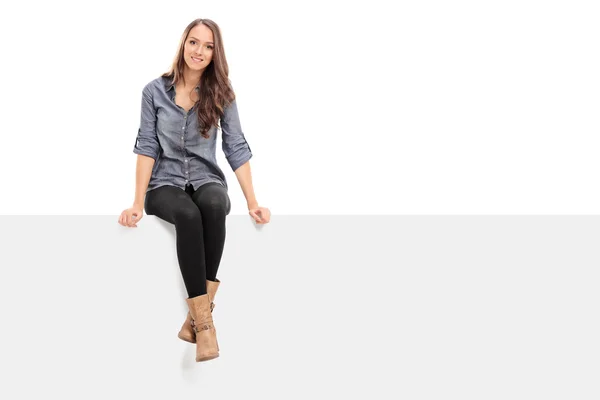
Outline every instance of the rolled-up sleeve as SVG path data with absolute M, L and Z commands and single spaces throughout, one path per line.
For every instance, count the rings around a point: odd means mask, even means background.
M 148 156 L 156 160 L 160 151 L 160 146 L 157 135 L 156 128 L 156 111 L 154 105 L 151 86 L 149 84 L 144 87 L 142 92 L 141 111 L 141 118 L 140 125 L 136 139 L 135 145 L 133 151 L 136 154 Z
M 233 171 L 237 170 L 241 166 L 252 158 L 252 153 L 249 145 L 246 140 L 241 128 L 240 120 L 238 112 L 236 99 L 231 104 L 224 109 L 224 113 L 221 119 L 222 143 L 222 149 L 229 164 Z

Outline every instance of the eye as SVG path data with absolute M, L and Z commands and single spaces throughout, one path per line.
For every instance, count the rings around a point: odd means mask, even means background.
M 190 40 L 190 44 L 195 44 L 196 42 L 194 40 Z
M 207 47 L 212 50 L 213 49 L 215 48 L 211 45 L 207 46 Z

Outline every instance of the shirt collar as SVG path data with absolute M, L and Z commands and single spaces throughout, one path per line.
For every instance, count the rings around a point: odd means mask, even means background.
M 163 77 L 164 84 L 165 86 L 165 90 L 168 92 L 171 88 L 175 87 L 174 86 L 172 82 L 172 78 L 167 77 Z M 196 89 L 199 89 L 200 84 L 199 83 L 196 87 Z
M 173 84 L 172 82 L 172 78 L 167 77 L 163 77 L 163 81 L 165 88 L 166 91 L 168 91 L 175 86 Z

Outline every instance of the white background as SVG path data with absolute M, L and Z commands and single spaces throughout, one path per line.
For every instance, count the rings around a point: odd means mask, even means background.
M 139 123 L 142 86 L 168 69 L 185 25 L 198 17 L 212 18 L 221 26 L 243 128 L 255 156 L 251 162 L 258 201 L 276 214 L 587 214 L 599 212 L 600 188 L 597 183 L 600 88 L 600 18 L 597 2 L 589 1 L 435 1 L 401 2 L 305 1 L 293 3 L 256 1 L 41 2 L 5 3 L 0 11 L 2 155 L 0 159 L 1 188 L 0 214 L 64 214 L 117 215 L 134 200 L 135 156 L 132 151 Z M 220 150 L 218 159 L 230 182 L 233 214 L 246 214 L 244 198 Z

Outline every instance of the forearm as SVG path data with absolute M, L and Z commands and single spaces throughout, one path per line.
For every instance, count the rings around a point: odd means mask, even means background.
M 258 207 L 258 203 L 255 195 L 252 180 L 250 162 L 248 161 L 238 168 L 235 171 L 236 176 L 246 200 L 249 209 Z
M 137 159 L 136 168 L 136 187 L 135 192 L 134 205 L 143 208 L 144 201 L 146 190 L 147 190 L 152 171 L 155 161 L 152 157 L 142 155 L 138 155 Z

